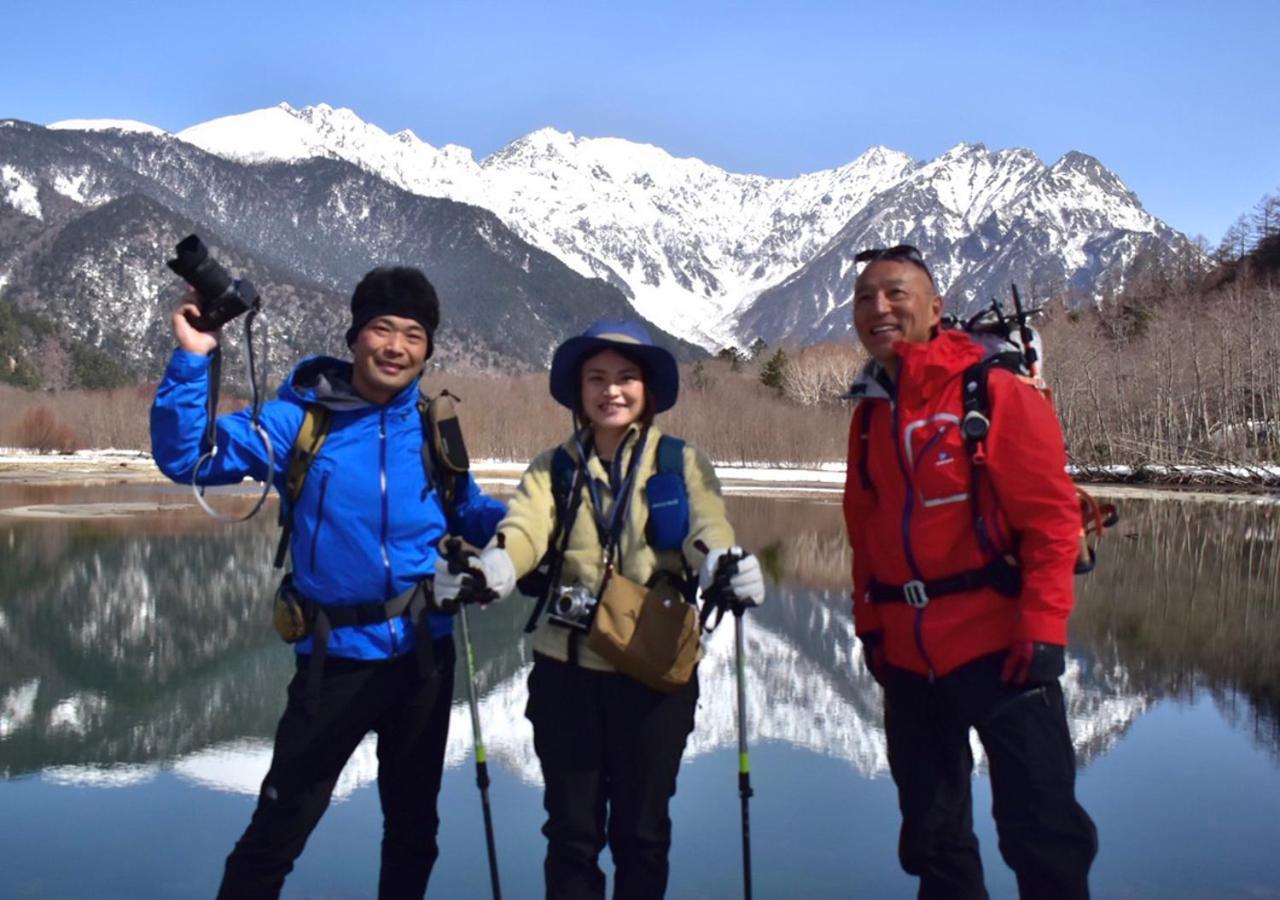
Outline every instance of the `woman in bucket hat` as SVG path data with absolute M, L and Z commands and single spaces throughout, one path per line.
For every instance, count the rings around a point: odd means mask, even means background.
M 671 827 L 668 810 L 686 740 L 693 727 L 699 688 L 696 674 L 671 692 L 659 691 L 619 671 L 590 647 L 585 634 L 606 569 L 606 548 L 617 573 L 676 602 L 690 599 L 713 581 L 734 539 L 713 467 L 701 451 L 661 434 L 652 419 L 675 404 L 680 380 L 675 359 L 635 321 L 598 322 L 561 345 L 554 354 L 550 375 L 550 394 L 574 413 L 575 432 L 566 442 L 539 455 L 527 469 L 490 546 L 468 560 L 470 572 L 451 575 L 443 565 L 436 575 L 436 595 L 447 600 L 480 581 L 499 598 L 513 590 L 517 577 L 543 572 L 543 584 L 521 581 L 522 589 L 551 598 L 547 614 L 532 619 L 534 660 L 527 709 L 544 778 L 548 849 L 544 866 L 547 898 L 604 898 L 605 876 L 596 861 L 607 840 L 615 865 L 614 898 L 662 898 L 666 890 Z M 725 583 L 739 603 L 753 606 L 763 601 L 764 584 L 757 558 L 748 554 L 737 560 L 737 572 Z M 664 473 L 684 483 L 654 503 L 654 487 Z M 669 513 L 684 500 L 687 511 L 677 522 Z

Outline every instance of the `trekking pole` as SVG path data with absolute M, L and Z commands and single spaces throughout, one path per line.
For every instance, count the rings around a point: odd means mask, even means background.
M 738 781 L 741 806 L 744 899 L 751 900 L 752 892 L 749 811 L 749 800 L 754 794 L 751 786 L 747 734 L 745 678 L 745 625 L 743 616 L 746 608 L 732 592 L 729 581 L 737 571 L 738 562 L 744 555 L 740 547 L 736 546 L 725 552 L 717 566 L 712 583 L 704 593 L 703 627 L 705 628 L 713 605 L 719 608 L 721 617 L 726 607 L 733 613 L 735 625 L 735 658 L 737 701 L 738 750 Z M 695 545 L 703 553 L 709 552 L 707 546 L 699 540 Z M 721 620 L 718 616 L 712 627 Z
M 736 666 L 739 773 L 738 777 L 741 808 L 744 877 L 744 900 L 751 900 L 752 891 L 749 812 L 749 800 L 753 793 L 750 781 L 750 771 L 747 738 L 745 679 L 745 646 L 743 606 L 735 602 L 733 611 L 735 622 L 735 662 Z
M 476 761 L 476 782 L 481 795 L 483 816 L 490 877 L 494 900 L 501 900 L 501 892 L 497 862 L 493 822 L 488 790 L 490 783 L 487 767 L 486 753 L 482 736 L 478 708 L 477 684 L 475 675 L 474 656 L 471 644 L 466 606 L 459 607 L 459 617 L 467 667 L 470 714 L 472 726 Z
M 458 612 L 467 671 L 469 704 L 475 754 L 477 787 L 480 791 L 491 885 L 494 900 L 501 900 L 501 892 L 497 861 L 493 822 L 489 796 L 490 783 L 478 709 L 478 692 L 475 671 L 474 654 L 470 637 L 467 609 L 468 595 L 475 595 L 478 591 L 465 589 L 458 599 Z M 451 572 L 456 566 L 458 572 L 467 571 L 461 540 L 450 539 L 445 542 Z

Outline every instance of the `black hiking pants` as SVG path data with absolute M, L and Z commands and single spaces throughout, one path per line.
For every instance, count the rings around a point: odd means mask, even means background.
M 286 708 L 277 728 L 272 761 L 250 824 L 227 859 L 219 900 L 252 900 L 278 897 L 285 879 L 327 807 L 340 772 L 365 735 L 372 730 L 377 735 L 378 787 L 384 818 L 378 898 L 422 900 L 437 853 L 437 796 L 440 788 L 453 688 L 455 653 L 452 637 L 434 640 L 435 672 L 424 677 L 415 654 L 386 661 L 361 661 L 330 657 L 326 659 L 314 716 L 307 711 L 308 657 L 299 656 L 297 672 L 290 681 Z
M 1058 681 L 1014 687 L 1000 683 L 1004 653 L 977 659 L 931 684 L 925 677 L 890 668 L 885 685 L 885 723 L 889 759 L 903 817 L 898 853 L 903 870 L 919 877 L 919 900 L 987 898 L 982 867 L 972 821 L 970 728 L 976 729 L 988 758 L 999 847 L 1003 859 L 1015 871 L 1020 897 L 1040 900 L 1075 900 L 1089 897 L 1087 875 L 1098 846 L 1093 822 L 1074 797 L 1075 759 L 1068 731 L 1062 692 Z
M 668 860 L 672 829 L 668 811 L 686 741 L 693 727 L 698 694 L 697 675 L 675 694 L 661 694 L 620 673 L 593 671 L 537 655 L 529 680 L 529 701 L 526 714 L 533 724 L 535 749 L 540 761 L 545 784 L 544 805 L 549 817 L 542 830 L 549 842 L 544 867 L 547 900 L 604 900 L 606 878 L 596 861 L 607 840 L 615 866 L 613 900 L 660 900 L 665 894 L 669 871 Z

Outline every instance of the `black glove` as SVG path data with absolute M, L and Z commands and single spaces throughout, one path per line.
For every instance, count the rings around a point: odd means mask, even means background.
M 868 670 L 877 683 L 884 687 L 887 674 L 887 665 L 883 643 L 883 631 L 877 630 L 868 632 L 859 636 L 863 649 L 864 662 Z

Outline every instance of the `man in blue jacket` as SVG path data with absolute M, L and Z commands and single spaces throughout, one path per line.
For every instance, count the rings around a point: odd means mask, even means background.
M 189 484 L 198 461 L 201 484 L 235 484 L 247 476 L 263 481 L 272 471 L 281 499 L 288 458 L 309 404 L 329 409 L 327 435 L 291 511 L 292 592 L 328 626 L 297 643 L 297 668 L 277 730 L 272 759 L 252 820 L 227 860 L 219 898 L 278 897 L 285 878 L 324 811 L 342 768 L 368 731 L 378 735 L 378 786 L 384 817 L 379 898 L 421 898 L 437 854 L 437 808 L 453 688 L 454 656 L 450 619 L 404 601 L 433 573 L 439 539 L 449 531 L 439 495 L 423 467 L 423 424 L 416 407 L 418 385 L 440 318 L 435 289 L 418 269 L 386 266 L 368 273 L 352 293 L 352 323 L 346 335 L 353 362 L 317 356 L 303 361 L 259 415 L 275 456 L 271 461 L 247 410 L 216 418 L 216 453 L 201 461 L 201 439 L 206 429 L 210 355 L 220 337 L 191 327 L 197 307 L 186 303 L 172 316 L 177 347 L 157 392 L 151 415 L 152 450 L 162 471 L 173 480 Z M 452 516 L 465 539 L 483 547 L 504 513 L 504 505 L 483 495 L 469 475 Z

